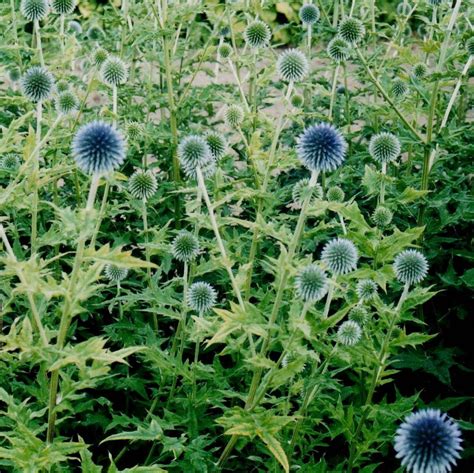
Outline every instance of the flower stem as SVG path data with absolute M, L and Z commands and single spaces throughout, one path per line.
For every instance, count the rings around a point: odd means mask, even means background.
M 108 196 L 110 188 L 110 183 L 108 179 L 106 179 L 104 191 L 98 218 L 97 219 L 95 228 L 94 233 L 89 246 L 93 249 L 95 248 L 97 236 L 99 232 L 102 221 L 105 215 L 105 211 L 106 209 Z
M 35 19 L 37 20 L 34 20 L 34 28 L 36 36 L 36 41 L 37 49 L 41 66 L 42 67 L 44 68 L 45 66 L 42 47 L 41 36 L 40 31 L 39 20 Z
M 385 200 L 385 178 L 387 174 L 387 163 L 383 162 L 381 166 L 382 178 L 381 182 L 380 195 L 379 202 L 380 204 L 384 204 Z
M 35 150 L 36 152 L 32 153 L 34 161 L 33 164 L 33 171 L 32 175 L 33 183 L 32 210 L 31 233 L 31 254 L 35 253 L 37 248 L 37 224 L 39 197 L 38 181 L 39 177 L 39 155 L 41 139 L 42 106 L 42 101 L 38 101 L 36 115 L 36 127 Z
M 338 74 L 340 66 L 341 65 L 337 64 L 335 69 L 334 70 L 332 84 L 330 103 L 328 117 L 329 121 L 333 121 L 333 111 L 336 93 L 336 89 Z

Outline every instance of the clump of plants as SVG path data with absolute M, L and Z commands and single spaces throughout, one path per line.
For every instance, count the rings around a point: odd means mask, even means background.
M 283 3 L 125 0 L 98 5 L 70 0 L 14 0 L 2 6 L 2 97 L 0 149 L 0 470 L 11 472 L 167 472 L 272 471 L 345 472 L 402 471 L 422 473 L 467 471 L 472 461 L 472 383 L 466 383 L 469 309 L 461 296 L 474 286 L 468 235 L 473 213 L 470 189 L 469 81 L 474 47 L 468 4 L 458 1 L 401 2 L 389 18 L 375 1 Z

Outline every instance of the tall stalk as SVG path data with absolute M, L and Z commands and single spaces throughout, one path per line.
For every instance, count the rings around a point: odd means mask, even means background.
M 32 175 L 33 185 L 32 208 L 31 231 L 31 254 L 35 253 L 37 248 L 37 237 L 39 194 L 38 184 L 39 176 L 39 166 L 41 135 L 42 111 L 42 102 L 41 100 L 37 102 L 36 117 L 36 127 L 35 146 L 33 156 L 33 171 Z
M 39 20 L 35 19 L 37 20 L 34 20 L 34 29 L 36 37 L 36 44 L 39 57 L 40 61 L 41 67 L 45 67 L 44 59 L 43 54 L 41 36 L 40 31 Z

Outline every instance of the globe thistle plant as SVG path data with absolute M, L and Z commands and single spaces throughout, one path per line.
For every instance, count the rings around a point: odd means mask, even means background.
M 405 16 L 409 15 L 410 12 L 412 8 L 410 4 L 405 0 L 404 0 L 398 4 L 396 10 L 398 15 Z
M 200 251 L 199 242 L 197 238 L 191 233 L 185 230 L 181 230 L 173 240 L 171 250 L 173 257 L 179 261 L 184 263 L 188 263 L 197 257 Z
M 126 131 L 127 135 L 130 140 L 138 140 L 143 137 L 144 132 L 144 128 L 142 124 L 138 122 L 134 121 L 128 122 L 128 123 L 126 127 Z
M 417 412 L 409 414 L 397 430 L 395 437 L 395 445 L 396 457 L 401 459 L 401 463 L 409 472 L 418 473 L 444 473 L 451 472 L 460 455 L 462 439 L 459 425 L 438 409 L 424 409 Z
M 21 80 L 21 85 L 23 93 L 27 98 L 34 102 L 46 101 L 52 94 L 55 83 L 53 75 L 45 68 L 37 66 L 34 66 L 26 71 Z
M 408 90 L 408 88 L 406 84 L 403 80 L 399 79 L 395 79 L 392 85 L 392 94 L 395 98 L 399 99 L 403 97 L 407 94 Z
M 84 172 L 90 174 L 101 174 L 111 172 L 120 166 L 123 162 L 125 158 L 126 150 L 125 142 L 120 132 L 114 127 L 102 121 L 93 121 L 93 122 L 83 125 L 77 132 L 73 139 L 72 148 L 73 156 L 79 168 Z
M 358 251 L 354 244 L 349 240 L 341 238 L 337 238 L 330 241 L 325 245 L 321 254 L 321 259 L 327 266 L 332 273 L 336 275 L 341 275 L 346 274 L 356 269 L 358 258 Z
M 100 40 L 105 36 L 104 32 L 99 26 L 93 25 L 87 30 L 87 38 L 92 41 L 96 42 Z
M 345 62 L 349 58 L 350 54 L 350 45 L 347 41 L 337 35 L 336 37 L 332 39 L 329 43 L 327 47 L 327 53 L 330 58 L 334 61 L 338 63 Z
M 388 208 L 380 206 L 378 207 L 377 207 L 372 215 L 372 220 L 377 227 L 381 229 L 383 229 L 387 227 L 391 223 L 393 216 L 393 214 Z
M 13 171 L 17 170 L 20 165 L 20 161 L 18 156 L 16 154 L 10 153 L 4 156 L 0 161 L 0 168 L 1 168 L 8 171 Z
M 299 17 L 301 21 L 304 25 L 313 25 L 319 21 L 320 17 L 320 10 L 316 5 L 312 4 L 304 4 L 299 11 Z
M 369 314 L 367 310 L 364 306 L 360 305 L 357 305 L 351 309 L 348 316 L 351 321 L 355 322 L 360 326 L 362 327 L 366 325 L 369 319 Z
M 76 95 L 71 91 L 66 90 L 58 95 L 56 98 L 56 108 L 59 113 L 63 115 L 67 115 L 74 112 L 78 110 L 79 106 L 79 101 Z
M 280 77 L 283 81 L 292 82 L 299 82 L 307 75 L 309 68 L 308 61 L 305 55 L 300 51 L 296 49 L 291 49 L 280 54 L 277 63 L 277 70 Z
M 309 170 L 317 172 L 334 170 L 344 162 L 347 146 L 346 142 L 339 131 L 333 125 L 325 123 L 321 123 L 306 128 L 303 133 L 299 136 L 297 146 L 297 154 L 300 160 Z
M 196 135 L 190 135 L 182 139 L 178 147 L 178 157 L 185 174 L 194 178 L 194 176 L 198 167 L 202 170 L 208 168 L 214 160 L 211 150 L 205 139 Z
M 356 322 L 352 320 L 349 320 L 342 323 L 339 327 L 337 333 L 337 339 L 340 344 L 348 346 L 352 346 L 356 344 L 360 341 L 362 335 L 362 331 L 360 325 Z
M 223 59 L 227 59 L 231 56 L 232 52 L 233 51 L 231 46 L 227 43 L 222 43 L 218 48 L 218 53 L 219 57 Z
M 107 51 L 103 48 L 99 47 L 99 48 L 95 49 L 92 56 L 92 61 L 95 66 L 99 68 L 104 64 L 107 59 L 109 55 Z
M 428 69 L 425 63 L 418 63 L 414 65 L 412 70 L 412 74 L 415 79 L 420 80 L 426 77 L 428 72 Z
M 291 96 L 290 101 L 291 105 L 295 108 L 297 108 L 299 109 L 303 107 L 304 103 L 304 99 L 303 95 L 296 93 L 295 93 Z
M 72 20 L 70 21 L 69 21 L 67 25 L 67 29 L 68 33 L 73 34 L 77 36 L 81 35 L 83 31 L 81 25 L 78 21 Z
M 214 131 L 210 131 L 206 133 L 205 138 L 207 144 L 210 150 L 212 155 L 216 160 L 221 158 L 224 156 L 227 149 L 227 142 L 224 136 L 218 132 Z
M 126 278 L 126 277 L 128 273 L 128 269 L 111 264 L 106 264 L 104 270 L 104 272 L 106 276 L 109 280 L 110 281 L 114 283 L 119 283 Z
M 390 133 L 382 132 L 372 137 L 369 143 L 369 152 L 372 158 L 376 161 L 380 163 L 387 163 L 396 159 L 399 155 L 401 151 L 401 147 L 400 142 L 396 136 Z
M 429 266 L 426 257 L 420 252 L 413 249 L 408 249 L 398 254 L 395 258 L 393 267 L 396 276 L 399 281 L 407 285 L 417 284 L 423 280 L 427 275 Z
M 69 91 L 69 83 L 65 80 L 61 80 L 56 83 L 56 89 L 58 93 L 63 93 L 61 92 Z
M 101 75 L 103 82 L 111 86 L 117 86 L 126 82 L 128 73 L 126 64 L 119 58 L 115 56 L 108 56 L 101 66 Z
M 229 127 L 234 128 L 240 127 L 244 120 L 244 113 L 241 107 L 237 105 L 231 105 L 226 108 L 225 113 L 225 121 Z
M 8 70 L 8 76 L 11 82 L 18 82 L 21 78 L 21 73 L 19 68 L 18 67 L 14 67 Z
M 190 308 L 200 314 L 207 312 L 215 306 L 217 299 L 217 293 L 213 287 L 209 284 L 205 282 L 194 282 L 190 287 L 188 293 L 188 299 L 187 301 Z
M 51 0 L 51 7 L 54 13 L 61 15 L 66 15 L 71 14 L 74 10 L 76 6 L 76 1 L 74 0 Z
M 338 27 L 338 34 L 341 38 L 349 43 L 354 44 L 360 42 L 363 38 L 365 34 L 365 28 L 362 22 L 356 18 L 350 17 L 345 17 L 340 23 Z
M 46 17 L 49 11 L 49 7 L 48 0 L 22 0 L 20 6 L 20 11 L 23 16 L 29 21 L 37 21 L 41 20 Z
M 356 288 L 356 292 L 361 302 L 367 302 L 373 300 L 377 294 L 377 284 L 373 281 L 369 279 L 363 279 L 358 282 Z
M 322 199 L 323 195 L 323 189 L 321 185 L 317 183 L 314 187 L 310 187 L 310 180 L 307 178 L 303 178 L 298 181 L 293 187 L 292 194 L 292 200 L 297 206 L 301 208 L 301 206 L 309 194 L 312 194 L 313 197 L 317 199 Z
M 344 191 L 339 187 L 337 186 L 332 186 L 327 190 L 326 195 L 326 197 L 327 201 L 332 202 L 336 202 L 341 203 L 344 201 L 345 195 Z
M 255 20 L 246 26 L 244 33 L 244 39 L 247 45 L 251 48 L 262 48 L 268 46 L 271 38 L 271 31 L 269 26 L 265 23 L 259 20 Z
M 320 300 L 325 296 L 328 291 L 328 279 L 326 274 L 320 267 L 315 264 L 311 264 L 300 270 L 295 279 L 296 291 L 297 295 L 306 302 L 315 302 Z
M 128 189 L 130 193 L 134 198 L 146 201 L 156 193 L 158 185 L 157 181 L 155 176 L 151 170 L 146 170 L 138 169 L 133 173 L 128 182 Z
M 466 49 L 467 51 L 470 56 L 474 56 L 474 36 L 471 36 L 466 42 Z

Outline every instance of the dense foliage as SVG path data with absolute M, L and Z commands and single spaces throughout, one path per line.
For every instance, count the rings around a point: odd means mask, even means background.
M 277 472 L 472 471 L 473 391 L 469 294 L 474 286 L 472 243 L 472 99 L 467 88 L 473 57 L 472 5 L 461 1 L 403 1 L 389 11 L 374 0 L 301 2 L 123 0 L 92 2 L 69 0 L 13 0 L 1 4 L 0 215 L 0 470 L 8 472 L 197 472 L 240 471 Z

